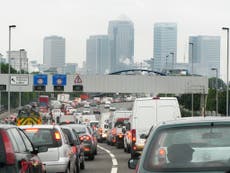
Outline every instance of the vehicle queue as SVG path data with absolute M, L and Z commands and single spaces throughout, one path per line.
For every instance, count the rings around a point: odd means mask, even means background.
M 42 172 L 51 173 L 55 172 L 78 173 L 83 169 L 87 169 L 87 162 L 84 160 L 93 160 L 97 154 L 97 148 L 98 142 L 103 142 L 118 148 L 123 148 L 125 153 L 130 153 L 130 158 L 127 162 L 130 169 L 136 169 L 137 172 L 174 172 L 181 171 L 185 172 L 220 171 L 229 171 L 230 157 L 226 154 L 219 154 L 230 152 L 230 141 L 225 137 L 229 132 L 230 119 L 222 118 L 209 118 L 205 117 L 195 118 L 181 118 L 178 100 L 174 97 L 149 97 L 135 99 L 132 110 L 120 110 L 106 100 L 103 106 L 106 112 L 97 112 L 97 115 L 91 115 L 90 105 L 93 105 L 94 111 L 100 103 L 97 98 L 96 106 L 88 101 L 76 108 L 67 103 L 63 103 L 59 111 L 57 107 L 51 108 L 47 114 L 43 114 L 43 118 L 50 120 L 37 125 L 32 122 L 26 125 L 15 126 L 11 125 L 0 125 L 0 139 L 1 143 L 0 148 L 3 154 L 0 158 L 0 173 L 10 172 L 24 173 Z M 17 145 L 20 149 L 22 143 L 25 144 L 24 149 L 32 156 L 24 155 L 17 156 L 17 150 L 23 153 L 23 150 L 18 149 L 13 145 Z M 16 137 L 12 136 L 12 130 L 18 133 L 21 143 L 17 144 L 14 140 Z M 113 107 L 113 109 L 108 108 Z

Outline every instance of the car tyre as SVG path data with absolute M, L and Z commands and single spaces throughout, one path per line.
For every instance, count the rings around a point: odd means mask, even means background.
M 78 159 L 78 161 L 76 163 L 76 172 L 79 173 L 80 171 L 80 159 Z
M 65 172 L 66 173 L 70 173 L 70 169 L 69 166 L 68 166 Z
M 89 157 L 90 160 L 94 160 L 95 156 L 93 152 Z
M 95 149 L 95 153 L 93 154 L 97 155 L 97 146 Z
M 83 169 L 81 170 L 85 169 L 85 160 L 84 158 L 80 164 L 80 169 Z

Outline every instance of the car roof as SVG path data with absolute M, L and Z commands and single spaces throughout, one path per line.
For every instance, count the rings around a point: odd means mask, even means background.
M 63 125 L 64 126 L 77 127 L 88 127 L 86 125 L 82 124 L 67 124 Z M 61 125 L 61 126 L 62 126 L 62 125 Z
M 60 128 L 59 125 L 47 125 L 42 124 L 38 125 L 26 125 L 18 126 L 23 129 L 28 128 L 40 128 L 43 129 L 41 128 L 46 129 L 44 128 L 48 129 L 46 128 L 51 129 L 56 128 Z
M 0 124 L 0 129 L 6 129 L 14 127 L 18 127 L 17 126 L 9 124 Z
M 208 116 L 204 117 L 187 117 L 179 118 L 175 120 L 173 120 L 162 122 L 157 126 L 175 126 L 192 125 L 200 124 L 211 123 L 229 123 L 230 125 L 230 117 L 222 117 L 218 116 L 216 117 L 211 116 Z

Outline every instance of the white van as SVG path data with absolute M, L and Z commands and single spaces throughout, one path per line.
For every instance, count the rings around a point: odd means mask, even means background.
M 129 121 L 130 123 L 130 129 L 129 127 L 127 133 L 131 133 L 130 141 L 128 142 L 130 147 L 129 149 L 131 152 L 131 157 L 133 157 L 135 153 L 143 150 L 145 142 L 146 142 L 146 137 L 151 127 L 161 122 L 170 120 L 174 120 L 181 117 L 181 115 L 178 101 L 176 97 L 149 97 L 145 98 L 141 98 L 135 99 L 134 103 L 133 108 L 132 114 Z

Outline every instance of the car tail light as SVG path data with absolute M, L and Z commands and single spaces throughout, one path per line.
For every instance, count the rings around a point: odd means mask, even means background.
M 127 138 L 131 140 L 132 136 L 130 131 L 128 131 L 127 134 Z
M 72 146 L 72 151 L 73 153 L 77 153 L 77 147 L 76 146 Z
M 84 147 L 84 151 L 90 151 L 90 148 L 86 147 Z
M 21 173 L 26 173 L 29 167 L 30 164 L 31 163 L 25 160 L 22 160 L 21 163 Z
M 11 165 L 11 164 L 15 164 L 16 160 L 15 161 L 15 156 L 12 144 L 8 135 L 6 131 L 1 131 L 2 138 L 4 142 L 4 146 L 6 155 L 6 164 Z
M 132 138 L 132 142 L 134 142 L 135 144 L 136 140 L 136 129 L 132 129 L 131 132 Z
M 137 149 L 137 148 L 134 144 L 133 149 L 135 152 Z
M 119 133 L 118 137 L 121 138 L 123 138 L 123 134 L 121 133 Z
M 160 163 L 161 164 L 165 164 L 166 160 L 166 150 L 164 148 L 160 148 L 158 151 L 158 160 Z
M 56 141 L 60 141 L 61 140 L 61 136 L 59 132 L 57 130 L 54 134 L 54 137 Z
M 91 137 L 87 135 L 83 136 L 81 136 L 80 139 L 82 141 L 87 140 L 85 141 L 90 141 L 91 139 Z

